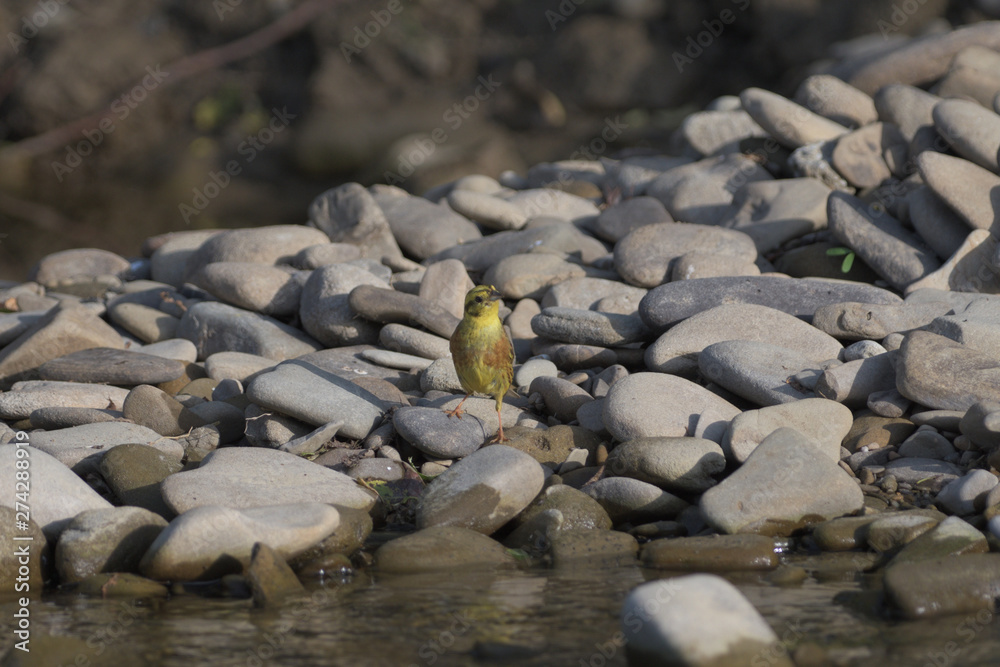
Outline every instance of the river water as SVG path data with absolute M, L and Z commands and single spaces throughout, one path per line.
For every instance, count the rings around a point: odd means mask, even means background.
M 489 666 L 502 665 L 600 667 L 628 664 L 619 627 L 619 611 L 627 592 L 645 580 L 679 575 L 632 566 L 596 569 L 583 566 L 551 569 L 537 567 L 496 571 L 450 571 L 404 576 L 362 571 L 343 581 L 310 582 L 307 595 L 257 610 L 251 601 L 184 592 L 165 598 L 148 600 L 87 598 L 67 593 L 50 594 L 31 602 L 30 655 L 13 649 L 13 600 L 0 604 L 4 665 L 61 665 L 130 667 L 139 665 L 240 667 L 337 665 L 364 666 Z M 770 653 L 761 653 L 750 667 L 763 667 L 787 649 L 800 665 L 826 665 L 924 667 L 1000 664 L 1000 625 L 989 611 L 925 621 L 895 621 L 880 608 L 879 576 L 857 572 L 858 558 L 834 557 L 785 557 L 790 565 L 804 567 L 809 575 L 800 582 L 779 584 L 767 573 L 724 574 L 755 605 L 783 642 Z

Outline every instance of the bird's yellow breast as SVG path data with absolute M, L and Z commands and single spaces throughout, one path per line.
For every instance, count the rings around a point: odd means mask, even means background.
M 450 346 L 455 367 L 464 391 L 502 397 L 512 384 L 513 348 L 498 317 L 494 316 L 491 321 L 487 318 L 478 318 L 466 316 L 456 329 L 452 337 Z

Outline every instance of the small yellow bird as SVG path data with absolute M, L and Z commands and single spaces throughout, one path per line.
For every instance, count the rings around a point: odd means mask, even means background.
M 464 316 L 450 338 L 450 347 L 455 367 L 462 387 L 467 393 L 455 409 L 447 411 L 447 415 L 461 418 L 464 401 L 474 393 L 486 394 L 495 398 L 499 425 L 498 435 L 489 442 L 501 442 L 508 441 L 503 432 L 501 416 L 502 401 L 513 381 L 514 348 L 499 317 L 499 303 L 503 297 L 493 285 L 478 285 L 467 293 L 464 305 Z

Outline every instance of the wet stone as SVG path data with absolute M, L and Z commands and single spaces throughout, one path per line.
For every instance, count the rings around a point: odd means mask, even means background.
M 684 537 L 655 540 L 644 545 L 641 558 L 644 566 L 669 570 L 710 572 L 717 571 L 772 570 L 778 566 L 779 560 L 772 537 L 748 534 L 744 535 L 716 535 L 704 537 Z

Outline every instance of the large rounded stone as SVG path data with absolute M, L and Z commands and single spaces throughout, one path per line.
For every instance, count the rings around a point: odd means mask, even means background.
M 18 461 L 30 460 L 30 481 L 32 489 L 59 489 L 58 493 L 30 493 L 30 516 L 43 530 L 48 540 L 55 542 L 71 520 L 84 511 L 96 509 L 111 509 L 111 505 L 66 466 L 48 454 L 38 449 L 10 444 L 0 446 L 0 468 L 11 473 L 0 476 L 0 504 L 15 508 L 16 494 L 24 489 L 16 489 L 16 481 L 14 473 Z M 19 450 L 27 451 L 27 456 L 19 456 Z
M 771 649 L 780 642 L 778 637 L 752 604 L 737 588 L 721 577 L 709 574 L 694 574 L 649 582 L 636 587 L 624 601 L 621 613 L 621 623 L 626 642 L 629 665 L 682 665 L 707 667 L 717 665 L 748 665 L 763 655 L 768 656 L 768 664 L 778 667 L 791 667 L 792 663 L 785 652 L 775 652 Z
M 797 318 L 775 309 L 751 304 L 730 304 L 717 306 L 693 316 L 662 334 L 645 352 L 646 366 L 653 370 L 685 376 L 694 376 L 698 369 L 698 355 L 711 344 L 729 340 L 747 340 L 770 343 L 801 354 L 817 363 L 838 357 L 842 346 L 836 339 Z
M 423 494 L 416 516 L 418 528 L 437 526 L 455 526 L 472 529 L 487 535 L 492 533 L 523 510 L 540 492 L 544 482 L 544 475 L 541 465 L 529 455 L 505 445 L 493 445 L 482 449 L 456 463 L 436 478 Z
M 370 285 L 380 287 L 389 287 L 386 282 L 363 268 L 350 264 L 334 264 L 313 271 L 302 290 L 300 314 L 304 330 L 325 345 L 330 347 L 375 342 L 378 337 L 378 325 L 359 317 L 348 303 L 348 294 L 358 285 Z
M 702 494 L 699 506 L 707 523 L 723 533 L 753 532 L 771 535 L 787 535 L 810 524 L 855 512 L 864 505 L 864 497 L 856 481 L 804 435 L 790 428 L 780 428 L 765 438 L 740 468 L 718 485 Z
M 617 439 L 623 441 L 641 437 L 667 437 L 696 436 L 720 442 L 730 422 L 740 411 L 737 407 L 693 382 L 676 376 L 658 373 L 635 373 L 615 383 L 608 392 L 603 411 L 603 418 L 606 429 Z
M 195 305 L 184 314 L 177 331 L 177 336 L 191 341 L 197 346 L 199 358 L 203 359 L 218 352 L 244 352 L 280 361 L 319 350 L 320 344 L 296 328 L 263 315 L 218 302 L 202 302 Z
M 246 395 L 252 401 L 265 408 L 277 411 L 316 426 L 338 421 L 344 422 L 340 432 L 349 438 L 363 439 L 381 419 L 384 407 L 382 401 L 369 392 L 355 384 L 323 369 L 303 361 L 296 360 L 281 364 L 256 376 L 247 386 Z
M 852 411 L 840 403 L 822 398 L 807 398 L 797 401 L 743 412 L 733 419 L 721 444 L 729 460 L 738 463 L 744 463 L 763 440 L 779 428 L 788 427 L 807 435 L 816 442 L 823 454 L 835 462 L 840 460 L 841 443 L 851 429 L 853 418 Z
M 610 454 L 606 462 L 606 475 L 629 477 L 653 484 L 669 491 L 684 493 L 700 493 L 717 484 L 715 477 L 724 471 L 727 462 L 722 449 L 717 443 L 701 438 L 682 437 L 678 438 L 640 438 L 619 444 Z
M 106 509 L 95 509 L 82 512 L 73 519 L 60 536 L 55 553 L 56 567 L 63 583 L 71 583 L 80 581 L 94 574 L 109 572 L 134 572 L 146 551 L 168 523 L 160 516 L 143 508 L 126 506 Z
M 185 581 L 218 578 L 226 574 L 242 572 L 250 563 L 254 545 L 259 542 L 268 545 L 285 561 L 305 551 L 334 532 L 339 524 L 339 512 L 328 504 L 304 501 L 290 504 L 274 504 L 241 510 L 210 504 L 192 509 L 178 517 L 161 532 L 141 560 L 139 570 L 144 576 L 159 580 Z
M 673 263 L 682 256 L 693 251 L 709 252 L 732 257 L 734 262 L 739 261 L 753 262 L 757 254 L 756 247 L 751 239 L 741 232 L 708 225 L 665 222 L 640 227 L 619 241 L 615 247 L 615 268 L 627 282 L 642 287 L 654 287 L 669 280 Z

